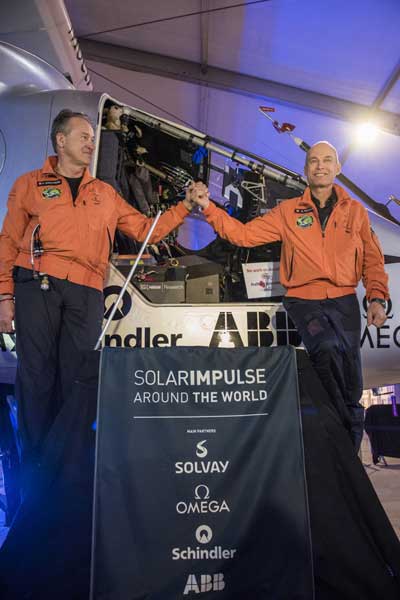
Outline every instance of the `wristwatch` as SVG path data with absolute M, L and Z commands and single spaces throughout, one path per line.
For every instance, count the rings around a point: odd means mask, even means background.
M 381 298 L 373 298 L 369 301 L 370 305 L 372 302 L 376 302 L 380 304 L 385 310 L 387 305 L 386 300 L 385 300 Z

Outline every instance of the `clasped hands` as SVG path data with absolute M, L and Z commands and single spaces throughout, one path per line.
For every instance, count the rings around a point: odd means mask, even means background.
M 190 211 L 197 205 L 204 209 L 208 207 L 209 201 L 209 192 L 207 187 L 204 183 L 200 182 L 193 182 L 187 187 L 185 198 L 183 202 L 187 209 Z

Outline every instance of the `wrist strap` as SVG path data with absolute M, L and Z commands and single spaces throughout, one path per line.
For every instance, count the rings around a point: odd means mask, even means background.
M 380 303 L 382 307 L 386 309 L 386 300 L 385 300 L 381 298 L 372 298 L 370 301 L 370 303 L 375 302 Z

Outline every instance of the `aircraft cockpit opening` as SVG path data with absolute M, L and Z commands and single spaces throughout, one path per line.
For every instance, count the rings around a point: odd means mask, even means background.
M 202 134 L 158 119 L 140 111 L 124 106 L 109 98 L 104 101 L 99 120 L 101 126 L 96 163 L 96 176 L 111 185 L 136 209 L 147 216 L 155 216 L 158 210 L 164 211 L 184 198 L 186 189 L 191 181 L 203 181 L 226 210 L 244 223 L 264 214 L 286 199 L 297 196 L 305 187 L 305 183 L 298 174 Z M 249 249 L 239 248 L 216 236 L 203 218 L 200 211 L 195 210 L 179 229 L 172 232 L 158 244 L 149 246 L 142 265 L 135 275 L 134 284 L 148 300 L 158 303 L 188 303 L 192 304 L 230 302 L 280 302 L 284 293 L 279 281 L 280 242 Z M 113 263 L 125 274 L 130 258 L 138 252 L 138 244 L 118 232 L 114 244 Z

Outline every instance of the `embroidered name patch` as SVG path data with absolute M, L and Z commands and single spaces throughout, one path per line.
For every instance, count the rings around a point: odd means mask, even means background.
M 305 216 L 302 216 L 297 219 L 296 223 L 298 227 L 306 228 L 311 226 L 312 225 L 314 220 L 313 216 L 309 215 Z
M 48 188 L 42 191 L 42 196 L 47 199 L 50 199 L 57 198 L 61 196 L 61 190 L 58 188 Z
M 313 210 L 310 206 L 309 208 L 299 209 L 295 209 L 295 213 L 299 213 L 303 214 L 311 212 L 313 212 Z
M 62 180 L 60 179 L 55 179 L 57 180 L 43 181 L 38 181 L 37 184 L 38 187 L 41 187 L 53 185 L 58 185 L 62 184 Z

